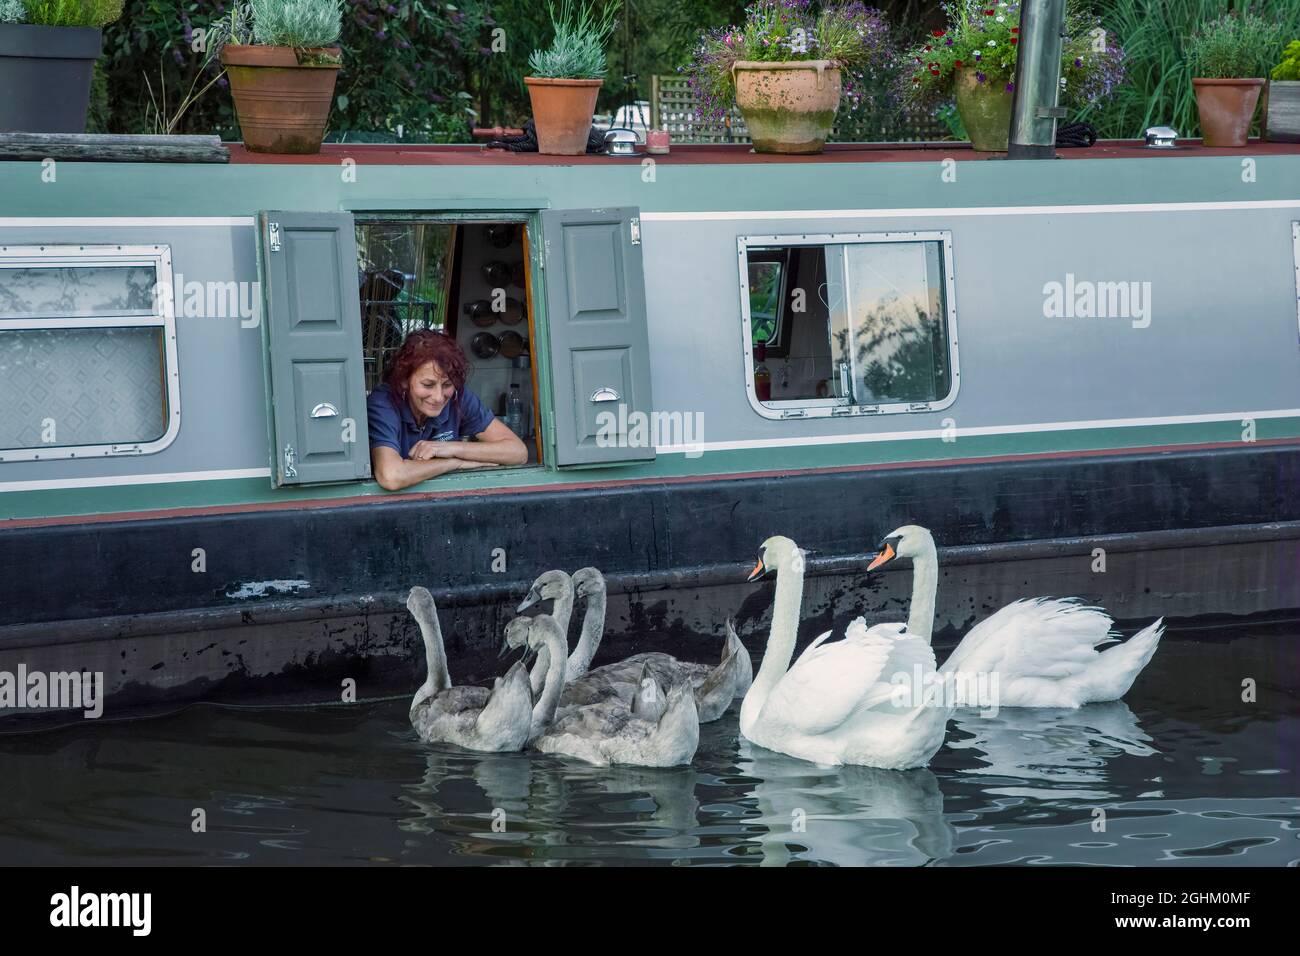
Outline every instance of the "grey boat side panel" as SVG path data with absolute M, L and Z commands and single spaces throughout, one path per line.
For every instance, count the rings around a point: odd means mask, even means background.
M 176 298 L 177 352 L 182 414 L 180 430 L 174 443 L 154 456 L 0 463 L 0 482 L 238 470 L 267 469 L 269 460 L 260 322 L 260 304 L 253 225 L 130 225 L 126 218 L 121 225 L 51 225 L 0 228 L 0 243 L 105 244 L 165 243 L 171 247 Z M 240 314 L 247 301 L 257 310 L 250 319 Z M 229 283 L 236 282 L 232 307 Z M 223 314 L 208 314 L 211 306 Z
M 940 429 L 949 417 L 958 429 L 1222 414 L 1300 407 L 1300 348 L 1297 344 L 1296 285 L 1291 224 L 1300 211 L 1284 208 L 891 217 L 666 220 L 642 217 L 652 394 L 658 411 L 704 414 L 703 442 L 872 435 Z M 867 417 L 776 421 L 762 419 L 746 401 L 736 266 L 737 236 L 904 231 L 945 230 L 952 234 L 961 376 L 956 402 L 946 410 Z M 177 322 L 182 414 L 180 433 L 170 448 L 152 456 L 0 464 L 0 482 L 218 472 L 256 472 L 269 467 L 260 329 L 238 315 L 210 316 L 187 301 L 187 284 L 253 283 L 257 280 L 253 225 L 128 224 L 0 226 L 0 243 L 168 243 L 179 285 Z M 1136 282 L 1150 311 L 1147 317 L 1045 318 L 1043 284 L 1072 276 L 1079 282 Z
M 1285 209 L 1094 214 L 811 219 L 647 220 L 644 227 L 654 390 L 660 410 L 707 411 L 704 441 L 865 434 L 937 428 L 950 416 L 958 428 L 1199 415 L 1300 408 L 1300 363 L 1291 223 L 1296 213 Z M 890 232 L 918 229 L 952 232 L 961 379 L 957 400 L 948 410 L 840 419 L 768 421 L 749 408 L 743 386 L 745 357 L 740 344 L 740 304 L 735 282 L 736 241 L 739 236 Z M 1044 316 L 1044 285 L 1054 281 L 1065 287 L 1072 274 L 1076 283 L 1135 283 L 1147 315 L 1102 318 Z

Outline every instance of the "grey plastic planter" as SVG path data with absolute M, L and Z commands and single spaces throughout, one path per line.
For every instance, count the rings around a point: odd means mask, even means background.
M 0 116 L 0 132 L 84 133 L 94 61 L 102 54 L 102 37 L 100 28 L 42 26 L 23 24 L 0 24 Z
M 1267 105 L 1267 140 L 1277 142 L 1300 143 L 1300 81 L 1274 81 L 1269 82 L 1269 95 Z

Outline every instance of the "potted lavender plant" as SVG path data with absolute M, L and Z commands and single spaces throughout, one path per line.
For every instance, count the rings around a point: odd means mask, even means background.
M 719 117 L 734 101 L 744 117 L 756 152 L 804 154 L 821 152 L 834 122 L 844 87 L 841 72 L 879 68 L 890 59 L 887 27 L 881 14 L 859 2 L 828 2 L 815 9 L 811 0 L 758 0 L 746 9 L 745 23 L 712 31 L 703 38 L 686 73 L 704 115 Z
M 101 28 L 121 16 L 124 0 L 0 0 L 0 132 L 84 133 L 93 67 L 102 52 Z
M 244 143 L 251 152 L 306 154 L 319 152 L 330 112 L 337 76 L 342 60 L 338 43 L 342 19 L 341 0 L 249 0 L 247 11 L 235 10 L 229 15 L 234 26 L 220 54 L 229 82 Z M 251 13 L 251 36 L 243 25 Z
M 540 154 L 579 155 L 585 153 L 597 98 L 606 68 L 605 46 L 616 24 L 613 6 L 607 6 L 598 15 L 586 4 L 576 11 L 571 0 L 562 0 L 558 10 L 547 2 L 554 38 L 550 47 L 532 52 L 529 57 L 529 74 L 524 80 L 529 93 Z

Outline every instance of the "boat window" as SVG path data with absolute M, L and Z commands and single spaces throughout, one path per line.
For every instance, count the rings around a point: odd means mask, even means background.
M 767 418 L 784 418 L 924 411 L 946 407 L 955 397 L 958 376 L 949 234 L 914 232 L 809 236 L 750 236 L 739 239 L 744 340 L 749 359 L 747 390 L 754 409 Z
M 168 445 L 179 429 L 179 399 L 174 328 L 170 250 L 165 246 L 0 246 L 0 460 L 8 461 L 152 453 Z

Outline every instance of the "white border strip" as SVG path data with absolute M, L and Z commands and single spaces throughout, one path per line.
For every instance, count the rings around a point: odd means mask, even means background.
M 1250 201 L 1030 206 L 936 207 L 885 209 L 787 210 L 761 211 L 661 212 L 641 211 L 641 221 L 734 221 L 855 218 L 974 217 L 985 216 L 1088 214 L 1165 212 L 1224 211 L 1259 209 L 1300 209 L 1300 200 L 1258 200 Z
M 270 467 L 253 469 L 205 471 L 157 474 L 110 476 L 102 477 L 0 482 L 0 492 L 53 490 L 58 489 L 156 484 L 243 478 L 269 478 L 271 474 Z M 0 531 L 4 526 L 4 522 L 0 520 Z
M 750 439 L 743 440 L 655 446 L 658 454 L 684 453 L 696 454 L 708 451 L 846 444 L 923 439 L 942 439 L 946 433 L 953 437 L 1053 432 L 1090 429 L 1169 425 L 1300 417 L 1300 408 L 1232 413 L 1219 413 L 1151 418 L 1118 419 L 1008 425 L 981 426 L 948 430 L 940 428 L 846 435 L 799 436 Z
M 189 227 L 236 226 L 254 227 L 255 217 L 244 217 L 55 217 L 0 217 L 0 227 L 15 227 L 116 226 L 139 227 L 174 226 Z

